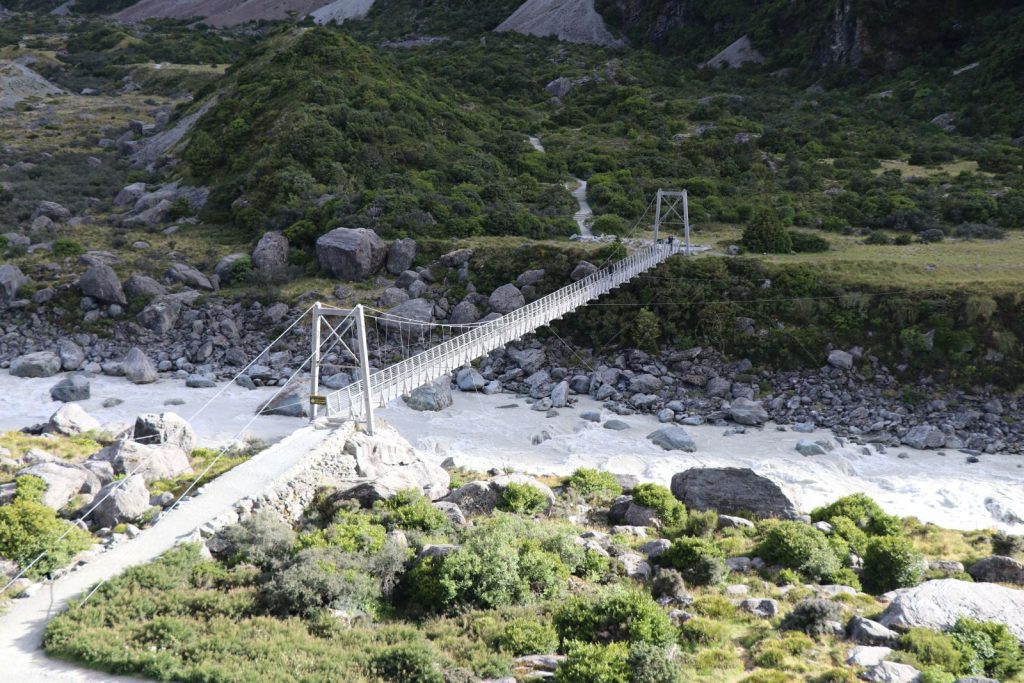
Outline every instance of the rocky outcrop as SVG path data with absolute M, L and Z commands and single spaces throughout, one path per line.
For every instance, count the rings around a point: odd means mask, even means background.
M 107 304 L 117 304 L 123 306 L 127 304 L 127 299 L 117 275 L 110 266 L 103 264 L 98 264 L 89 268 L 81 277 L 78 282 L 78 286 L 83 296 L 88 296 L 99 302 Z
M 386 245 L 374 231 L 367 229 L 337 228 L 321 236 L 316 243 L 316 253 L 320 267 L 332 276 L 341 280 L 359 281 L 364 280 L 378 271 L 383 266 L 387 252 Z
M 975 581 L 982 582 L 1003 583 L 1019 585 L 1024 585 L 1024 562 L 1005 556 L 990 556 L 971 565 L 968 572 Z
M 925 627 L 942 631 L 952 627 L 960 616 L 966 616 L 979 621 L 994 621 L 1005 624 L 1014 635 L 1024 644 L 1024 592 L 990 583 L 972 583 L 954 579 L 941 579 L 926 582 L 916 587 L 898 590 L 886 595 L 892 600 L 878 621 L 885 626 L 902 631 L 915 627 Z
M 193 471 L 185 451 L 175 444 L 169 443 L 151 445 L 129 440 L 122 440 L 108 446 L 95 455 L 92 459 L 110 462 L 116 474 L 138 474 L 148 483 L 159 480 L 173 478 L 183 474 L 189 474 Z
M 737 68 L 747 63 L 760 64 L 765 61 L 764 55 L 754 48 L 749 36 L 744 35 L 732 43 L 702 65 L 709 68 Z
M 563 41 L 608 46 L 619 46 L 623 43 L 609 32 L 600 14 L 596 11 L 593 0 L 526 0 L 513 14 L 496 28 L 496 32 L 513 32 L 541 37 L 554 36 Z
M 187 421 L 175 413 L 169 412 L 164 412 L 159 414 L 151 413 L 139 415 L 133 427 L 132 439 L 137 442 L 149 445 L 170 444 L 177 446 L 187 454 L 191 453 L 196 441 L 195 433 Z
M 281 232 L 267 232 L 262 237 L 255 248 L 251 256 L 251 262 L 253 269 L 263 277 L 270 280 L 278 279 L 284 276 L 288 265 L 288 254 L 289 244 L 287 239 Z
M 530 486 L 542 492 L 548 500 L 548 507 L 554 502 L 554 495 L 551 489 L 544 484 L 531 477 L 522 474 L 515 473 L 506 475 L 501 475 L 489 481 L 481 480 L 472 481 L 452 491 L 441 500 L 445 502 L 457 504 L 464 514 L 469 515 L 487 514 L 493 511 L 498 505 L 504 492 L 510 483 Z
M 0 310 L 6 307 L 16 300 L 19 290 L 26 285 L 29 281 L 18 267 L 10 264 L 0 264 Z
M 149 501 L 150 495 L 142 476 L 136 475 L 128 477 L 122 481 L 115 481 L 102 488 L 96 496 L 100 501 L 92 514 L 92 520 L 101 527 L 113 527 L 119 524 L 136 520 L 150 508 Z
M 453 401 L 450 385 L 447 380 L 442 379 L 420 387 L 414 390 L 409 395 L 403 396 L 403 400 L 412 410 L 425 411 L 439 411 L 451 406 Z
M 135 384 L 146 384 L 155 382 L 158 378 L 158 374 L 153 364 L 141 349 L 137 347 L 133 347 L 121 363 L 121 367 L 125 377 L 131 382 Z
M 399 275 L 412 267 L 417 251 L 417 242 L 413 239 L 401 239 L 393 241 L 388 248 L 386 264 L 387 271 L 393 275 Z
M 693 468 L 673 475 L 671 482 L 671 490 L 674 496 L 688 507 L 700 510 L 715 510 L 728 515 L 748 511 L 762 518 L 794 519 L 800 514 L 793 502 L 776 483 L 746 468 Z
M 101 484 L 97 476 L 84 467 L 61 462 L 44 462 L 33 465 L 18 472 L 18 476 L 31 475 L 41 479 L 47 484 L 42 499 L 43 504 L 55 510 L 62 510 L 78 496 L 83 496 L 74 506 L 76 509 L 90 502 L 95 494 L 100 490 Z
M 70 436 L 75 436 L 89 431 L 98 430 L 100 426 L 99 421 L 89 415 L 82 407 L 75 403 L 66 403 L 51 415 L 45 429 L 50 433 L 55 433 Z

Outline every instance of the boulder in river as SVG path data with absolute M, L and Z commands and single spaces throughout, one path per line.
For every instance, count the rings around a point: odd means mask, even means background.
M 406 396 L 403 396 L 403 400 L 411 409 L 419 411 L 439 411 L 451 406 L 453 401 L 450 385 L 447 380 L 442 379 L 419 387 Z
M 61 361 L 58 355 L 50 351 L 41 351 L 26 354 L 15 358 L 10 367 L 10 374 L 17 377 L 30 378 L 51 377 L 61 370 Z
M 86 400 L 90 398 L 90 384 L 88 379 L 82 375 L 76 374 L 62 379 L 50 389 L 51 398 L 56 401 L 66 402 L 70 402 Z
M 647 437 L 651 442 L 665 450 L 677 450 L 687 452 L 693 452 L 697 450 L 696 444 L 690 434 L 682 427 L 671 426 L 659 429 L 647 435 Z
M 735 514 L 746 510 L 762 518 L 776 518 L 793 519 L 799 516 L 799 512 L 793 502 L 775 482 L 754 472 L 748 468 L 692 468 L 676 474 L 671 479 L 671 492 L 688 507 L 700 510 L 712 509 L 725 514 Z

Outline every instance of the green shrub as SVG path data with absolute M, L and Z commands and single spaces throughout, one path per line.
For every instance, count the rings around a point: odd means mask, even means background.
M 52 247 L 54 256 L 59 257 L 66 257 L 81 255 L 85 250 L 83 246 L 77 242 L 70 239 L 62 238 L 54 241 Z
M 0 507 L 0 558 L 10 559 L 25 568 L 43 552 L 43 557 L 25 572 L 29 578 L 40 578 L 65 565 L 78 552 L 91 546 L 91 535 L 59 517 L 56 512 L 40 502 L 46 489 L 45 481 L 33 476 L 21 476 L 16 479 L 16 494 L 12 503 Z
M 263 602 L 271 612 L 282 615 L 295 614 L 309 616 L 324 608 L 359 612 L 371 615 L 375 614 L 382 594 L 379 581 L 366 571 L 367 563 L 362 557 L 336 548 L 310 548 L 299 552 L 288 565 L 274 574 L 270 582 L 263 587 Z
M 913 654 L 916 661 L 925 666 L 934 666 L 953 673 L 962 672 L 962 654 L 956 640 L 952 636 L 925 628 L 912 628 L 900 638 L 900 648 Z
M 922 580 L 926 565 L 923 555 L 915 549 L 909 539 L 899 536 L 880 536 L 872 539 L 869 543 L 865 553 L 862 580 L 865 588 L 870 592 L 881 593 L 899 588 L 917 585 Z
M 540 621 L 536 617 L 513 620 L 506 624 L 497 642 L 498 646 L 503 650 L 514 656 L 520 656 L 534 654 L 546 654 L 556 651 L 558 644 L 558 634 L 550 623 Z
M 687 514 L 685 506 L 675 498 L 669 489 L 661 485 L 650 483 L 644 483 L 636 486 L 632 491 L 633 500 L 635 504 L 651 508 L 655 510 L 660 520 L 667 526 L 680 526 L 686 523 Z
M 783 630 L 790 630 L 801 631 L 813 636 L 823 635 L 831 632 L 829 622 L 839 622 L 842 615 L 842 606 L 838 603 L 823 599 L 808 599 L 799 601 L 794 608 L 782 621 L 779 627 Z
M 644 642 L 639 642 L 631 644 L 629 653 L 628 664 L 630 672 L 630 683 L 679 683 L 682 672 L 679 663 L 672 658 L 668 647 Z
M 904 246 L 909 245 L 913 243 L 913 238 L 911 234 L 905 233 L 901 233 L 896 235 L 893 239 L 893 244 L 900 246 Z
M 679 631 L 681 644 L 693 650 L 724 644 L 729 641 L 729 630 L 727 624 L 703 617 L 693 617 L 680 624 Z
M 775 583 L 780 586 L 791 585 L 802 585 L 802 577 L 796 571 L 787 568 L 783 568 L 775 575 Z
M 1004 624 L 993 622 L 980 622 L 961 616 L 949 632 L 950 636 L 957 644 L 963 656 L 963 668 L 958 673 L 973 675 L 982 674 L 1000 680 L 1008 680 L 1024 670 L 1024 654 L 1017 639 Z
M 957 677 L 937 667 L 926 667 L 920 670 L 920 674 L 919 683 L 955 683 Z
M 675 599 L 686 595 L 686 587 L 685 582 L 680 572 L 674 569 L 662 566 L 655 575 L 651 585 L 652 595 L 656 598 L 666 597 Z
M 855 683 L 856 680 L 854 670 L 850 669 L 834 668 L 823 673 L 819 676 L 810 680 L 814 683 Z
M 788 683 L 791 679 L 788 674 L 778 671 L 772 671 L 763 670 L 756 671 L 741 680 L 741 683 Z
M 554 679 L 555 683 L 630 683 L 630 673 L 627 648 L 623 643 L 599 644 L 575 642 L 567 645 L 567 655 L 556 670 Z
M 677 569 L 688 583 L 699 585 L 709 585 L 719 583 L 727 573 L 723 552 L 712 541 L 701 538 L 677 538 L 665 553 L 659 557 L 662 564 Z
M 228 281 L 232 283 L 236 283 L 245 281 L 252 271 L 252 265 L 250 256 L 242 256 L 231 263 L 228 274 Z
M 808 579 L 830 581 L 841 570 L 842 564 L 833 546 L 823 533 L 806 524 L 793 521 L 782 521 L 764 525 L 763 537 L 756 550 L 757 554 L 769 563 L 797 570 Z
M 608 499 L 622 494 L 622 487 L 612 473 L 589 468 L 578 468 L 568 477 L 567 486 L 583 496 L 601 499 Z
M 234 552 L 233 562 L 238 563 L 244 561 L 266 569 L 276 566 L 289 558 L 297 540 L 296 534 L 290 525 L 283 522 L 272 513 L 262 512 L 245 519 L 241 522 L 226 529 L 222 535 Z
M 687 512 L 687 520 L 685 530 L 686 535 L 697 537 L 709 537 L 713 536 L 718 524 L 718 515 L 716 511 L 712 510 L 703 511 L 691 510 Z
M 595 218 L 591 227 L 593 235 L 624 235 L 627 231 L 627 226 L 625 221 L 617 215 L 613 214 L 604 214 Z
M 370 662 L 370 670 L 373 675 L 389 683 L 445 683 L 445 678 L 436 654 L 428 645 L 416 643 L 395 645 L 373 656 Z
M 645 591 L 630 588 L 612 587 L 587 596 L 575 596 L 556 609 L 553 618 L 554 625 L 563 644 L 573 641 L 609 643 L 618 641 L 666 644 L 674 638 L 675 631 L 667 614 Z
M 828 505 L 814 509 L 811 514 L 812 521 L 826 521 L 835 526 L 833 520 L 838 517 L 845 517 L 853 521 L 856 526 L 870 535 L 896 535 L 902 532 L 902 526 L 898 517 L 885 513 L 879 505 L 864 493 L 858 493 L 843 497 Z
M 705 595 L 695 599 L 689 608 L 697 615 L 718 619 L 725 619 L 736 615 L 736 607 L 729 599 L 721 595 Z
M 428 531 L 435 531 L 449 526 L 449 520 L 443 511 L 433 506 L 430 500 L 420 492 L 413 489 L 407 489 L 398 492 L 391 498 L 377 502 L 374 506 L 374 512 L 379 522 L 390 530 L 397 529 Z
M 829 521 L 833 528 L 833 533 L 844 540 L 847 544 L 850 550 L 861 556 L 865 553 L 869 539 L 868 534 L 859 527 L 854 521 L 847 517 L 843 516 L 834 516 Z
M 783 225 L 777 212 L 771 209 L 761 209 L 754 217 L 752 221 L 745 229 L 741 240 L 743 245 L 753 253 L 790 253 L 793 249 L 791 233 Z
M 503 491 L 499 503 L 500 509 L 520 514 L 536 514 L 547 509 L 549 501 L 545 493 L 532 485 L 510 482 Z
M 349 552 L 377 552 L 384 546 L 388 533 L 384 526 L 374 523 L 370 516 L 357 512 L 343 511 L 335 516 L 335 521 L 325 529 L 320 529 L 300 535 L 297 543 L 301 548 L 316 547 L 336 547 Z
M 1002 531 L 997 531 L 993 536 L 991 540 L 993 552 L 996 555 L 1007 556 L 1012 557 L 1019 554 L 1024 553 L 1024 535 L 1012 535 Z
M 790 230 L 788 234 L 790 238 L 792 251 L 796 253 L 819 253 L 828 251 L 831 245 L 828 240 L 818 235 L 808 232 L 797 230 Z
M 864 242 L 867 245 L 887 245 L 891 244 L 891 240 L 887 234 L 881 231 L 872 231 L 867 237 Z

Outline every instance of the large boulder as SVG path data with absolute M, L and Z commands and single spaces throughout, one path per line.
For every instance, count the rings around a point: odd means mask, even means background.
M 398 332 L 404 336 L 417 337 L 425 333 L 433 319 L 434 303 L 426 298 L 415 298 L 406 301 L 392 308 L 379 319 L 380 324 L 386 329 L 394 332 Z
M 19 290 L 26 285 L 29 281 L 18 267 L 10 264 L 2 264 L 0 267 L 0 308 L 6 307 L 11 303 L 16 300 Z
M 745 398 L 738 398 L 731 403 L 729 410 L 729 415 L 733 421 L 739 424 L 751 426 L 761 425 L 767 421 L 769 416 L 767 412 L 760 401 L 755 401 Z
M 762 518 L 775 518 L 794 519 L 800 514 L 794 503 L 775 482 L 754 472 L 748 468 L 692 468 L 673 475 L 671 482 L 671 493 L 688 507 L 703 510 L 715 510 L 726 515 L 749 511 Z
M 53 400 L 67 403 L 70 402 L 86 400 L 90 398 L 90 385 L 89 381 L 85 376 L 76 374 L 62 379 L 50 389 L 50 395 Z
M 525 299 L 519 289 L 513 284 L 509 283 L 501 286 L 494 290 L 489 298 L 489 304 L 492 310 L 503 315 L 511 312 L 525 305 Z
M 119 524 L 136 520 L 149 509 L 150 495 L 142 476 L 134 475 L 123 480 L 113 482 L 104 487 L 96 496 L 100 500 L 92 515 L 93 520 L 101 527 L 111 528 Z
M 417 242 L 413 239 L 401 239 L 393 241 L 388 249 L 386 267 L 389 273 L 396 276 L 410 269 L 414 261 L 417 251 Z
M 226 285 L 232 281 L 232 272 L 234 264 L 244 259 L 251 258 L 246 253 L 232 253 L 221 258 L 218 262 L 214 269 L 214 273 L 217 277 L 220 285 L 222 286 Z
M 81 347 L 73 341 L 69 339 L 62 339 L 58 341 L 58 355 L 61 361 L 61 366 L 64 371 L 74 371 L 79 369 L 85 364 L 86 358 L 85 353 Z
M 355 281 L 364 280 L 378 271 L 384 263 L 387 251 L 385 243 L 374 231 L 367 229 L 337 228 L 321 236 L 316 243 L 316 252 L 320 267 L 336 278 Z
M 862 645 L 885 647 L 896 647 L 900 637 L 898 633 L 877 622 L 855 614 L 847 625 L 847 635 L 852 641 Z
M 449 320 L 452 324 L 459 325 L 474 323 L 481 318 L 479 310 L 475 304 L 469 301 L 462 301 L 453 308 L 449 316 Z
M 460 390 L 468 392 L 477 391 L 481 390 L 487 383 L 483 376 L 475 369 L 471 367 L 460 369 L 457 374 L 456 383 Z
M 50 201 L 41 201 L 36 207 L 31 215 L 33 221 L 40 216 L 44 216 L 55 222 L 63 222 L 68 220 L 72 217 L 70 210 L 56 202 Z
M 258 406 L 256 414 L 267 415 L 276 415 L 288 417 L 304 417 L 308 415 L 307 406 L 309 402 L 308 386 L 298 381 L 294 381 L 275 396 Z
M 280 232 L 267 232 L 262 237 L 253 251 L 251 258 L 252 267 L 258 273 L 264 277 L 272 279 L 282 277 L 286 271 L 288 263 L 288 254 L 289 244 L 287 238 Z
M 852 369 L 853 365 L 853 356 L 848 352 L 839 349 L 829 352 L 827 360 L 828 364 L 839 369 L 848 370 Z
M 410 444 L 394 431 L 384 428 L 377 431 L 373 437 L 360 432 L 350 436 L 344 445 L 345 452 L 354 454 L 356 462 L 356 474 L 367 480 L 339 494 L 341 499 L 356 499 L 365 507 L 370 507 L 378 500 L 390 498 L 401 490 L 412 489 L 419 491 L 432 500 L 436 500 L 448 492 L 451 477 L 443 468 L 420 458 Z
M 180 314 L 182 305 L 180 299 L 172 296 L 162 296 L 150 302 L 135 318 L 141 326 L 157 334 L 166 334 L 175 328 Z
M 665 450 L 676 450 L 688 452 L 693 452 L 697 450 L 696 444 L 690 434 L 682 427 L 673 426 L 659 429 L 647 435 L 647 438 L 654 444 Z
M 151 277 L 136 273 L 130 276 L 123 284 L 123 288 L 126 295 L 129 299 L 138 299 L 149 300 L 167 293 L 167 289 L 161 284 Z
M 989 583 L 974 583 L 953 579 L 940 579 L 925 582 L 916 587 L 898 590 L 885 595 L 892 600 L 878 621 L 883 625 L 901 631 L 916 627 L 925 627 L 941 631 L 952 627 L 962 615 L 980 621 L 994 621 L 1005 624 L 1014 635 L 1024 644 L 1024 591 Z
M 175 445 L 182 449 L 186 454 L 191 453 L 196 441 L 195 433 L 187 421 L 176 413 L 164 412 L 159 414 L 151 413 L 143 414 L 138 416 L 133 428 L 132 439 L 137 442 L 152 445 L 168 443 Z
M 122 440 L 108 446 L 93 456 L 92 460 L 105 461 L 110 463 L 117 474 L 128 474 L 133 473 L 142 476 L 147 483 L 159 480 L 173 478 L 183 474 L 191 474 L 192 470 L 188 457 L 182 448 L 172 443 L 155 444 L 151 445 L 129 440 Z
M 121 284 L 115 271 L 109 265 L 98 263 L 88 269 L 79 279 L 78 286 L 82 294 L 105 304 L 117 304 L 123 306 L 127 304 L 127 300 Z
M 975 581 L 980 582 L 1003 583 L 1024 585 L 1024 563 L 1013 558 L 1005 556 L 990 556 L 975 563 L 970 567 L 968 572 Z
M 597 266 L 587 261 L 581 261 L 573 270 L 570 274 L 570 279 L 574 282 L 578 281 L 587 277 L 594 273 L 598 270 Z
M 184 263 L 176 262 L 171 265 L 165 273 L 164 278 L 170 282 L 179 283 L 198 289 L 213 291 L 215 287 L 208 277 L 194 267 Z
M 546 358 L 543 349 L 535 348 L 526 348 L 521 350 L 513 347 L 507 347 L 506 352 L 507 356 L 511 359 L 514 364 L 523 370 L 524 374 L 530 375 L 538 371 L 546 363 Z
M 61 360 L 57 354 L 49 351 L 42 351 L 26 354 L 15 358 L 10 365 L 10 374 L 17 377 L 30 378 L 51 377 L 61 370 Z
M 931 425 L 920 425 L 912 428 L 909 431 L 901 440 L 903 444 L 919 449 L 932 449 L 945 447 L 947 437 L 941 429 Z
M 46 427 L 48 432 L 72 436 L 99 429 L 100 425 L 99 421 L 92 417 L 78 404 L 69 402 L 63 405 L 51 415 Z
M 439 411 L 452 405 L 453 401 L 450 384 L 445 378 L 419 387 L 406 396 L 403 396 L 403 401 L 411 408 L 418 411 Z
M 43 504 L 55 510 L 59 510 L 72 503 L 76 496 L 83 496 L 71 507 L 78 508 L 91 501 L 93 496 L 101 489 L 101 483 L 98 477 L 83 466 L 60 462 L 41 462 L 19 471 L 17 476 L 30 475 L 41 479 L 47 484 L 42 499 Z
M 894 662 L 883 661 L 869 668 L 861 675 L 861 680 L 877 683 L 918 683 L 921 679 L 921 672 L 913 666 Z
M 121 367 L 125 377 L 131 382 L 135 384 L 146 384 L 155 382 L 158 378 L 157 371 L 153 364 L 141 349 L 137 347 L 133 347 L 128 353 L 121 363 Z

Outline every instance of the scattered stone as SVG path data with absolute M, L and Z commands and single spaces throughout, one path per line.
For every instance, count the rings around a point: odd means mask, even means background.
M 660 429 L 648 434 L 647 437 L 651 442 L 665 450 L 677 450 L 687 452 L 695 452 L 697 449 L 695 442 L 689 433 L 682 427 L 677 427 L 673 426 Z
M 853 647 L 848 650 L 846 663 L 858 667 L 870 667 L 879 665 L 888 657 L 892 654 L 893 649 L 885 646 L 871 646 L 859 645 Z
M 93 496 L 102 488 L 99 478 L 85 467 L 62 462 L 41 462 L 19 471 L 18 476 L 32 475 L 41 479 L 46 483 L 46 489 L 43 494 L 42 503 L 53 510 L 60 510 L 70 505 L 76 509 L 91 502 Z M 82 498 L 74 505 L 74 499 L 81 494 Z
M 886 661 L 869 668 L 861 675 L 861 679 L 867 681 L 877 683 L 916 683 L 921 680 L 921 675 L 920 671 L 910 665 L 895 663 Z
M 10 264 L 0 264 L 0 309 L 5 308 L 15 301 L 21 288 L 28 284 L 29 281 L 18 267 Z
M 414 262 L 417 251 L 417 242 L 413 239 L 401 239 L 393 241 L 388 248 L 386 267 L 389 273 L 397 275 L 409 270 Z
M 468 392 L 473 391 L 479 391 L 486 385 L 486 381 L 480 373 L 473 368 L 464 368 L 458 371 L 456 379 L 456 383 L 460 390 Z
M 853 355 L 847 352 L 840 350 L 834 350 L 829 353 L 827 363 L 833 367 L 845 370 L 851 370 L 853 366 Z
M 123 306 L 127 304 L 127 299 L 116 273 L 109 265 L 99 263 L 89 268 L 81 277 L 78 282 L 78 287 L 82 294 L 102 303 L 111 304 L 117 304 Z
M 762 598 L 750 598 L 742 600 L 739 604 L 740 608 L 758 617 L 770 619 L 777 615 L 779 610 L 778 602 L 774 599 Z
M 946 436 L 942 430 L 931 425 L 926 424 L 913 427 L 909 431 L 900 441 L 904 444 L 919 449 L 934 449 L 944 447 L 946 442 Z
M 825 455 L 826 451 L 820 444 L 808 439 L 800 439 L 794 448 L 804 456 Z
M 600 412 L 596 411 L 584 411 L 578 416 L 583 420 L 596 423 L 600 423 L 601 419 Z
M 861 645 L 874 646 L 894 647 L 898 645 L 900 635 L 880 623 L 855 614 L 847 625 L 847 634 L 851 640 Z
M 603 428 L 611 430 L 618 431 L 626 430 L 630 428 L 629 424 L 621 420 L 615 419 L 610 419 L 603 424 Z
M 90 384 L 88 379 L 81 375 L 76 374 L 61 380 L 51 388 L 50 395 L 53 400 L 64 402 L 82 401 L 90 398 Z

